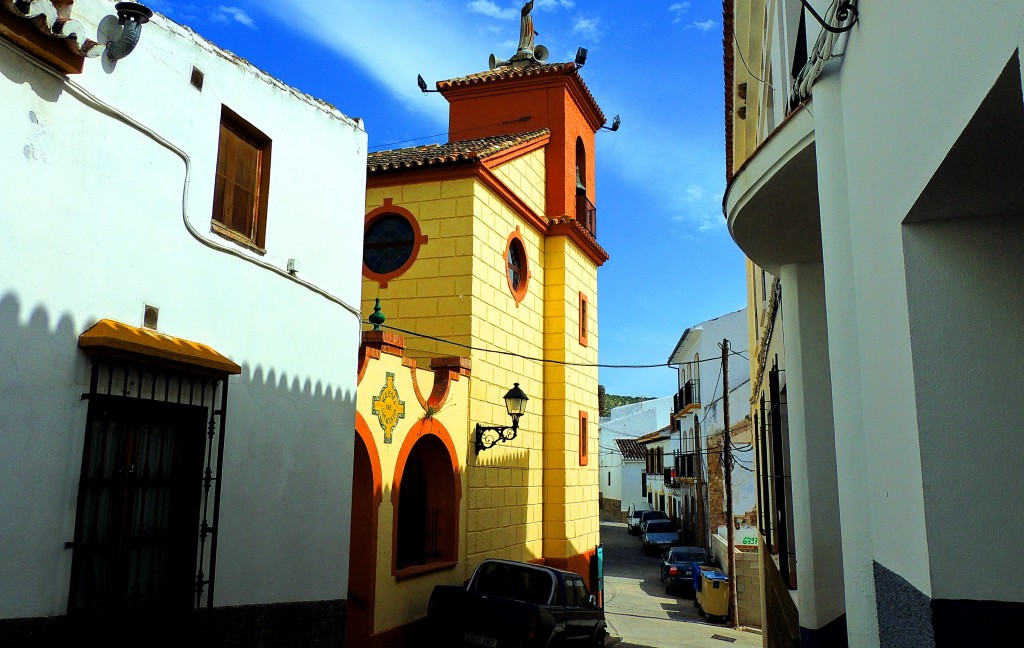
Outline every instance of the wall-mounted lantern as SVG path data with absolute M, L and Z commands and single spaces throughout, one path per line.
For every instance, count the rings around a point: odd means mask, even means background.
M 499 442 L 507 442 L 516 438 L 519 418 L 525 413 L 526 403 L 529 399 L 519 387 L 519 383 L 514 383 L 514 387 L 508 391 L 504 397 L 508 413 L 512 420 L 512 426 L 487 426 L 477 423 L 475 433 L 475 446 L 477 454 L 486 449 L 491 448 Z
M 124 27 L 117 41 L 108 41 L 106 48 L 106 55 L 112 61 L 117 61 L 129 55 L 135 48 L 141 36 L 142 25 L 148 22 L 153 16 L 153 11 L 141 4 L 130 2 L 119 2 L 115 6 L 118 16 L 118 23 Z

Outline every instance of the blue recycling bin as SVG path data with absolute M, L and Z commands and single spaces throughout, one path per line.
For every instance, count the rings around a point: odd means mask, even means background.
M 700 591 L 701 585 L 701 578 L 700 576 L 701 564 L 697 562 L 691 563 L 692 571 L 691 569 L 693 584 L 693 588 L 695 595 L 695 602 L 696 600 L 696 593 Z

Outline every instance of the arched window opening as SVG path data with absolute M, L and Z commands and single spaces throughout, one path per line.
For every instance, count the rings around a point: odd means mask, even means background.
M 575 162 L 575 185 L 576 207 L 576 220 L 588 230 L 591 234 L 596 235 L 596 209 L 589 198 L 588 183 L 588 164 L 586 150 L 582 137 L 577 137 L 576 141 Z
M 457 503 L 455 479 L 449 455 L 444 443 L 434 436 L 425 434 L 413 447 L 406 462 L 401 478 L 398 502 L 395 568 L 399 569 L 436 562 L 456 561 L 457 534 Z

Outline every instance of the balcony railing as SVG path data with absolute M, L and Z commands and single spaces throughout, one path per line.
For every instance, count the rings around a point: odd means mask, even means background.
M 679 414 L 686 413 L 700 406 L 700 396 L 699 379 L 692 379 L 687 381 L 684 385 L 674 397 L 674 411 Z
M 675 474 L 677 479 L 696 479 L 700 466 L 699 459 L 696 453 L 691 452 L 687 453 L 676 451 L 674 455 Z
M 596 208 L 585 195 L 577 195 L 576 200 L 576 220 L 587 229 L 592 235 L 596 237 Z

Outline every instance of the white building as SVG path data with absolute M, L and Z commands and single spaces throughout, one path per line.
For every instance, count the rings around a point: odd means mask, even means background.
M 616 407 L 609 411 L 610 416 L 601 418 L 599 435 L 601 480 L 600 489 L 603 505 L 607 511 L 623 517 L 630 505 L 647 501 L 647 491 L 645 479 L 646 467 L 644 449 L 637 443 L 637 439 L 662 427 L 668 423 L 672 405 L 672 397 L 662 397 Z
M 1016 384 L 1024 349 L 1018 342 L 1024 334 L 1024 207 L 1024 107 L 1020 50 L 1024 42 L 1024 5 L 1019 0 L 978 3 L 845 2 L 772 0 L 725 4 L 728 186 L 723 204 L 731 234 L 754 264 L 779 280 L 786 360 L 763 404 L 772 435 L 758 466 L 768 478 L 792 476 L 792 504 L 765 481 L 772 512 L 790 514 L 795 537 L 795 576 L 798 631 L 777 587 L 778 566 L 767 565 L 765 643 L 800 637 L 801 645 L 902 646 L 993 645 L 1015 631 L 1024 600 L 1020 579 L 1024 557 L 1012 548 L 1024 530 L 1020 421 L 1024 408 Z M 996 552 L 998 567 L 974 573 L 972 564 Z M 762 543 L 778 535 L 762 521 Z
M 686 328 L 667 360 L 677 366 L 678 392 L 673 398 L 672 457 L 664 463 L 670 471 L 668 481 L 649 480 L 652 488 L 662 487 L 672 510 L 678 510 L 685 542 L 710 549 L 711 535 L 719 527 L 711 521 L 712 501 L 723 502 L 724 479 L 720 463 L 725 427 L 723 403 L 724 385 L 728 382 L 731 401 L 730 432 L 734 443 L 748 442 L 749 426 L 744 420 L 748 410 L 745 405 L 749 391 L 749 365 L 744 358 L 748 339 L 746 310 L 742 309 Z M 728 340 L 730 349 L 728 373 L 723 373 L 723 340 Z M 734 512 L 741 513 L 755 503 L 746 498 L 734 506 Z M 733 473 L 740 484 L 743 477 L 743 468 L 735 466 Z M 720 465 L 718 474 L 709 474 L 709 463 Z M 719 488 L 716 498 L 709 490 L 709 485 Z M 736 457 L 743 462 L 743 450 L 737 450 Z M 724 514 L 719 522 L 724 523 Z
M 200 631 L 254 645 L 256 635 L 294 644 L 340 645 L 344 631 L 358 337 L 366 135 L 360 122 L 282 83 L 159 14 L 143 26 L 136 49 L 127 55 L 112 1 L 0 3 L 0 112 L 3 116 L 0 264 L 0 548 L 0 644 L 50 645 L 97 630 L 107 642 L 141 635 L 146 645 Z

